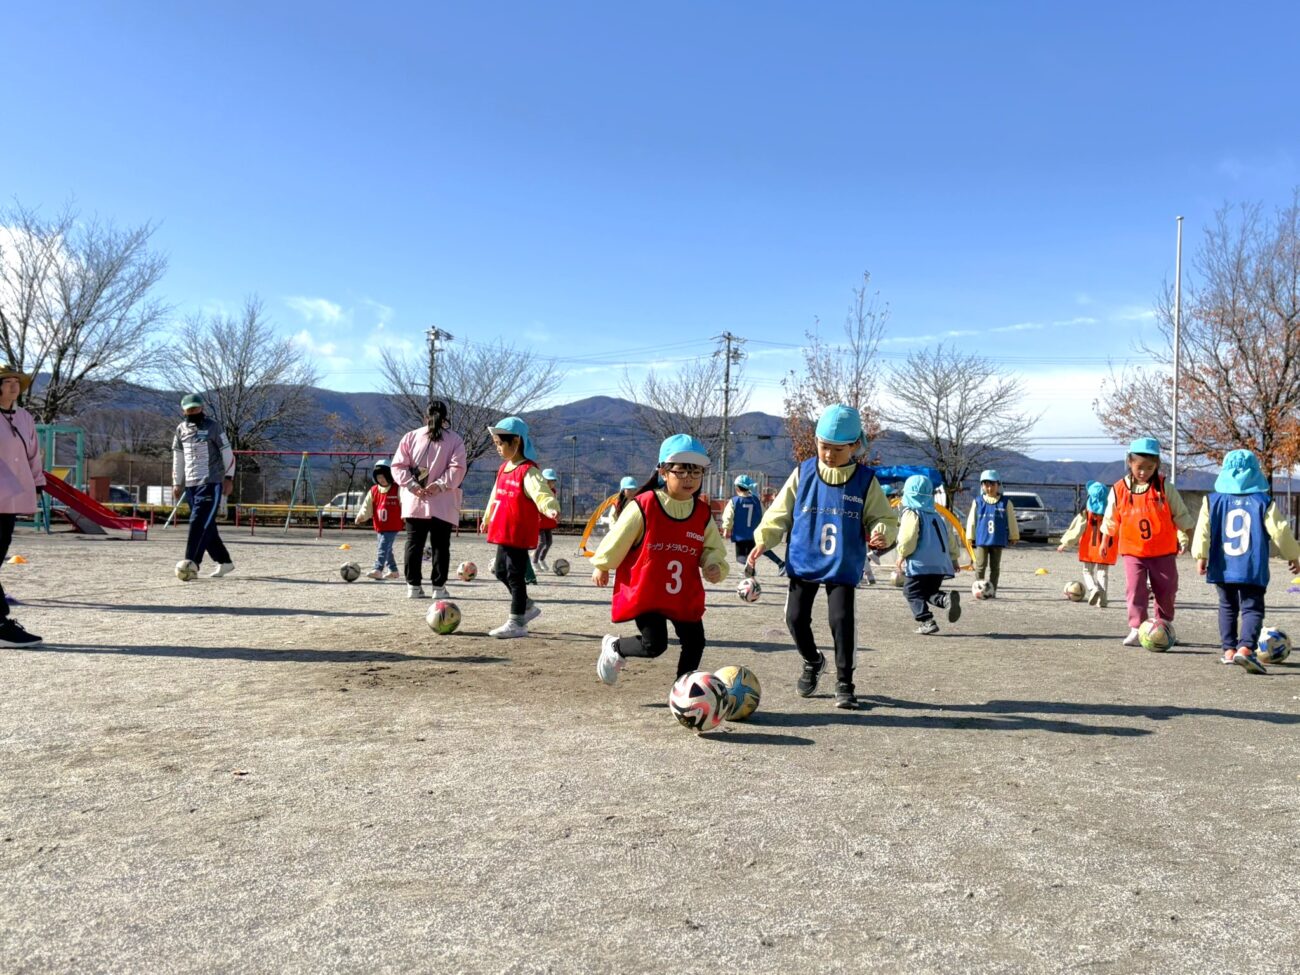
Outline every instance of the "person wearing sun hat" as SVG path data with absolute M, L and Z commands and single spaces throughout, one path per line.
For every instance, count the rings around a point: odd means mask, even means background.
M 7 557 L 18 515 L 30 516 L 35 513 L 45 482 L 43 462 L 34 419 L 30 413 L 18 405 L 19 396 L 30 387 L 31 377 L 6 363 L 0 366 L 0 415 L 5 420 L 0 425 L 0 563 Z M 42 643 L 41 637 L 28 632 L 11 615 L 4 589 L 0 585 L 0 646 L 25 647 Z
M 991 599 L 996 597 L 1000 581 L 1000 566 L 1003 549 L 1009 545 L 1017 545 L 1020 539 L 1014 507 L 1010 501 L 1002 497 L 1002 476 L 995 469 L 986 469 L 980 473 L 980 495 L 973 501 L 966 524 L 967 537 L 975 544 L 975 578 L 977 584 L 985 579 L 986 569 L 988 574 L 988 585 L 974 590 L 979 598 Z
M 1221 638 L 1221 664 L 1235 664 L 1254 674 L 1266 673 L 1265 664 L 1274 662 L 1270 648 L 1259 644 L 1266 609 L 1265 596 L 1270 577 L 1268 560 L 1271 553 L 1287 561 L 1292 573 L 1300 573 L 1300 548 L 1288 522 L 1270 496 L 1270 486 L 1256 456 L 1249 450 L 1237 449 L 1226 453 L 1212 493 L 1202 500 L 1190 550 L 1197 561 L 1198 572 L 1217 588 L 1219 625 Z
M 206 554 L 210 554 L 217 564 L 209 576 L 217 579 L 234 571 L 234 563 L 219 534 L 216 517 L 223 495 L 228 496 L 232 490 L 235 457 L 220 425 L 211 417 L 205 415 L 205 401 L 199 393 L 189 393 L 183 397 L 180 404 L 184 417 L 176 430 L 173 442 L 173 498 L 178 499 L 184 495 L 190 508 L 190 518 L 185 557 L 198 568 Z
M 761 502 L 755 494 L 758 484 L 747 474 L 741 474 L 734 479 L 735 494 L 724 507 L 721 525 L 722 537 L 734 541 L 736 561 L 744 567 L 746 576 L 755 575 L 754 570 L 747 565 L 746 558 L 754 546 L 754 532 L 762 517 L 763 510 Z M 780 573 L 786 564 L 770 550 L 763 554 L 776 565 Z
M 1108 604 L 1108 567 L 1116 563 L 1117 553 L 1111 548 L 1104 558 L 1101 552 L 1102 536 L 1101 532 L 1108 490 L 1107 486 L 1097 481 L 1090 481 L 1086 487 L 1086 499 L 1084 509 L 1076 515 L 1060 540 L 1057 551 L 1062 553 L 1070 546 L 1078 544 L 1078 560 L 1081 562 L 1086 601 L 1091 605 L 1104 609 Z
M 863 438 L 860 412 L 850 406 L 837 404 L 826 409 L 816 423 L 816 454 L 796 467 L 763 516 L 755 535 L 755 547 L 746 559 L 749 566 L 788 535 L 786 571 L 790 581 L 785 620 L 804 665 L 795 690 L 803 698 L 813 695 L 826 660 L 818 648 L 812 632 L 812 609 L 818 589 L 825 587 L 837 669 L 835 707 L 849 709 L 859 707 L 853 684 L 857 645 L 854 599 L 857 586 L 864 574 L 868 547 L 881 550 L 895 543 L 899 517 L 884 495 L 873 469 L 855 459 Z

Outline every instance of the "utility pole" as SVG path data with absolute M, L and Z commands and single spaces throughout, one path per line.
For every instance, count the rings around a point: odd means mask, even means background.
M 427 332 L 429 352 L 428 387 L 429 391 L 428 400 L 436 398 L 435 390 L 436 370 L 436 361 L 439 350 L 439 342 L 444 340 L 449 341 L 454 340 L 454 336 L 436 326 L 431 326 Z
M 1177 216 L 1176 272 L 1173 315 L 1173 378 L 1171 462 L 1169 481 L 1171 485 L 1176 484 L 1178 461 L 1179 421 L 1180 346 L 1181 307 L 1181 278 L 1182 234 L 1183 216 Z
M 721 485 L 718 493 L 725 496 L 729 488 L 728 468 L 729 458 L 730 423 L 730 405 L 732 389 L 731 376 L 732 363 L 738 364 L 745 356 L 739 347 L 746 341 L 728 331 L 714 338 L 724 343 L 724 348 L 715 351 L 714 356 L 724 355 L 724 395 L 720 466 Z

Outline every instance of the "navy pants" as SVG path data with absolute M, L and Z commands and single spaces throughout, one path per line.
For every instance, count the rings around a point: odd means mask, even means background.
M 934 618 L 929 606 L 948 607 L 948 594 L 941 589 L 946 577 L 940 574 L 925 574 L 907 577 L 904 586 L 904 594 L 915 620 L 924 623 Z
M 1225 583 L 1216 585 L 1219 597 L 1219 624 L 1222 649 L 1253 648 L 1258 644 L 1265 612 L 1265 587 L 1247 584 Z
M 185 496 L 190 508 L 189 529 L 185 557 L 197 565 L 201 564 L 205 554 L 210 554 L 218 564 L 230 564 L 232 560 L 219 535 L 215 517 L 222 497 L 222 484 L 218 482 L 186 488 Z

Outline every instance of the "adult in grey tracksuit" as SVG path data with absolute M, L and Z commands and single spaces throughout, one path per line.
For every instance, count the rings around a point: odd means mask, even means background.
M 206 552 L 218 563 L 210 576 L 219 577 L 229 573 L 235 567 L 220 537 L 215 518 L 223 494 L 228 495 L 233 487 L 234 455 L 219 425 L 212 418 L 204 416 L 204 400 L 197 394 L 187 394 L 180 403 L 186 419 L 178 425 L 173 443 L 173 497 L 179 499 L 183 491 L 191 511 L 185 558 L 200 566 Z

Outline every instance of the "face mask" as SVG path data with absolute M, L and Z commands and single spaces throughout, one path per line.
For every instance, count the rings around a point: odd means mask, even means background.
M 186 422 L 192 425 L 196 425 L 202 422 L 205 416 L 203 412 L 199 412 L 192 414 L 186 414 L 185 417 Z

